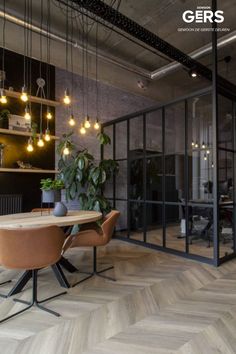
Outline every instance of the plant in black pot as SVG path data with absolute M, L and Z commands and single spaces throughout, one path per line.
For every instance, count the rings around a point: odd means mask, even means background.
M 46 204 L 55 203 L 55 207 L 53 213 L 56 216 L 65 216 L 67 213 L 67 209 L 65 205 L 61 202 L 61 191 L 64 187 L 64 183 L 62 180 L 58 179 L 52 180 L 54 179 L 48 178 L 47 179 L 43 179 L 40 181 L 42 193 L 42 203 L 48 203 Z
M 61 178 L 65 184 L 66 200 L 79 200 L 80 208 L 86 210 L 94 210 L 106 213 L 110 211 L 111 207 L 108 199 L 103 194 L 103 190 L 106 182 L 114 176 L 118 171 L 118 163 L 111 159 L 105 159 L 100 161 L 96 161 L 86 148 L 76 152 L 76 147 L 72 140 L 72 134 L 64 135 L 58 146 L 57 150 L 60 156 L 58 164 L 58 167 L 61 172 Z M 100 145 L 110 144 L 110 137 L 103 133 L 99 133 L 97 137 L 99 141 Z M 68 155 L 63 154 L 65 147 L 70 151 Z
M 5 109 L 1 111 L 0 114 L 0 128 L 7 129 L 9 128 L 9 123 L 10 111 L 6 109 Z

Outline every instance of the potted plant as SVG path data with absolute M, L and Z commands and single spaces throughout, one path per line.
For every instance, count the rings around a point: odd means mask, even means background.
M 0 114 L 0 128 L 7 129 L 9 128 L 9 118 L 10 114 L 9 110 L 5 109 L 1 111 Z
M 40 184 L 41 184 L 42 196 L 42 202 L 45 203 L 51 203 L 60 202 L 61 200 L 61 191 L 64 187 L 64 184 L 62 180 L 58 179 L 52 180 L 54 179 L 48 178 L 46 179 L 41 179 Z
M 96 162 L 93 156 L 89 153 L 88 149 L 84 148 L 80 151 L 76 151 L 76 147 L 72 140 L 72 133 L 68 135 L 63 135 L 62 139 L 59 143 L 57 151 L 60 156 L 58 164 L 58 167 L 61 172 L 60 177 L 64 182 L 67 201 L 78 199 L 80 204 L 80 207 L 85 210 L 94 210 L 106 213 L 111 209 L 110 203 L 103 194 L 103 190 L 106 182 L 116 173 L 118 172 L 118 163 L 111 159 L 106 159 Z M 99 133 L 97 137 L 101 146 L 111 143 L 109 136 L 103 133 Z M 63 152 L 66 146 L 69 150 L 69 154 L 65 156 Z

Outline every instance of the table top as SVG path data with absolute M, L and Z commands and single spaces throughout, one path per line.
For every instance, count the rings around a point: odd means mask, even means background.
M 41 212 L 37 212 L 21 213 L 5 215 L 0 217 L 0 229 L 19 228 L 27 228 L 42 227 L 52 225 L 56 225 L 60 227 L 74 225 L 79 224 L 83 224 L 97 221 L 102 218 L 102 214 L 100 212 L 92 211 L 85 211 L 81 210 L 79 211 L 75 211 L 69 210 L 66 216 L 61 217 L 57 217 L 45 211 L 41 214 Z

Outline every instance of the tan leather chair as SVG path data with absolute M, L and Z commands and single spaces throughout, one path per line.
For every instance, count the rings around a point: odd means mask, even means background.
M 6 268 L 13 269 L 27 270 L 30 272 L 33 279 L 32 300 L 30 303 L 19 299 L 14 300 L 28 305 L 26 308 L 0 321 L 1 323 L 29 309 L 34 305 L 43 310 L 57 316 L 61 316 L 58 313 L 48 309 L 41 305 L 40 304 L 46 301 L 66 293 L 64 292 L 38 302 L 37 293 L 37 277 L 39 269 L 53 265 L 60 259 L 65 237 L 63 232 L 58 226 L 47 226 L 49 227 L 21 229 L 0 229 L 0 264 Z
M 97 246 L 103 246 L 107 244 L 111 240 L 114 229 L 118 218 L 119 218 L 120 212 L 113 209 L 109 214 L 106 215 L 100 229 L 97 225 L 93 228 L 81 231 L 74 235 L 69 236 L 66 240 L 63 249 L 63 254 L 69 247 L 86 247 L 90 246 L 93 247 L 93 271 L 90 276 L 73 285 L 75 285 L 95 275 L 101 276 L 107 278 L 111 280 L 116 280 L 112 278 L 101 274 L 102 273 L 113 268 L 113 266 L 107 268 L 97 272 Z

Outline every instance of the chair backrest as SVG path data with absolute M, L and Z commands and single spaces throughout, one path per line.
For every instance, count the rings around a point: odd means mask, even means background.
M 53 211 L 53 208 L 34 208 L 30 211 L 33 212 L 46 212 L 51 213 L 49 212 Z
M 63 231 L 58 226 L 47 226 L 49 227 L 20 229 L 0 229 L 0 264 L 7 268 L 16 269 L 39 269 L 54 264 L 60 259 L 63 245 L 65 238 Z
M 105 216 L 105 220 L 101 226 L 103 233 L 103 238 L 105 238 L 108 243 L 112 237 L 113 232 L 117 221 L 120 215 L 120 212 L 116 210 L 112 210 L 110 213 Z

